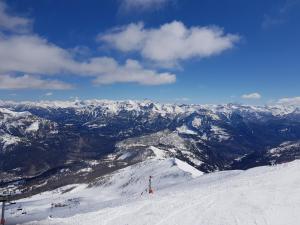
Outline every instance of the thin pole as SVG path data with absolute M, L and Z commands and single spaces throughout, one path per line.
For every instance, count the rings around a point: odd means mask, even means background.
M 152 194 L 153 193 L 152 184 L 152 176 L 149 176 L 149 194 Z
M 5 210 L 5 201 L 3 201 L 2 204 L 2 208 L 1 219 L 1 223 L 0 224 L 3 225 L 5 224 L 5 220 L 4 216 Z

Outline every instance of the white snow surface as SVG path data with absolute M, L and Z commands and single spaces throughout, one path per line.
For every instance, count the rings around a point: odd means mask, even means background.
M 204 172 L 202 172 L 198 170 L 186 163 L 180 160 L 175 158 L 174 160 L 174 164 L 180 169 L 185 172 L 190 173 L 193 178 L 198 177 L 204 174 L 202 173 Z
M 3 150 L 6 150 L 8 146 L 15 145 L 22 140 L 19 137 L 8 134 L 2 134 L 4 135 L 0 135 L 0 141 L 3 145 Z
M 195 117 L 192 122 L 192 126 L 195 128 L 200 128 L 202 124 L 202 122 L 201 118 L 197 117 Z
M 182 134 L 197 135 L 197 132 L 190 130 L 186 125 L 182 125 L 182 126 L 176 128 L 177 131 L 181 134 Z
M 4 117 L 13 117 L 18 118 L 22 117 L 31 116 L 32 114 L 28 112 L 16 112 L 5 108 L 1 108 L 0 106 L 0 113 L 4 114 Z
M 99 182 L 99 185 L 89 188 L 85 185 L 74 185 L 71 191 L 63 193 L 67 189 L 72 187 L 72 185 L 25 199 L 19 200 L 14 208 L 9 208 L 7 214 L 7 225 L 21 223 L 28 225 L 92 225 L 96 224 L 111 225 L 194 225 L 198 224 L 205 225 L 298 225 L 300 221 L 300 190 L 300 161 L 273 166 L 259 167 L 245 171 L 226 171 L 202 175 L 194 168 L 177 159 L 166 159 L 164 160 L 151 160 L 128 167 L 119 171 Z M 149 175 L 153 175 L 153 182 L 154 194 L 146 194 L 146 189 Z M 28 214 L 12 214 L 20 205 Z M 51 203 L 67 206 L 50 208 Z
M 153 154 L 154 152 L 154 158 L 158 159 L 162 159 L 166 158 L 166 153 L 162 150 L 156 147 L 152 146 L 150 146 L 149 149 L 152 150 Z
M 28 132 L 35 132 L 39 130 L 39 121 L 37 121 L 33 122 L 28 128 L 27 127 L 25 131 Z

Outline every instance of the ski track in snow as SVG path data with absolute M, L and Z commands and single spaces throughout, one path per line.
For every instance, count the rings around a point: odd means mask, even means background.
M 184 171 L 170 160 L 153 160 L 139 165 L 126 168 L 113 175 L 111 185 L 105 188 L 97 187 L 93 189 L 88 189 L 84 186 L 80 186 L 69 193 L 57 194 L 62 199 L 81 197 L 79 208 L 69 209 L 69 215 L 64 214 L 67 209 L 57 209 L 58 213 L 52 218 L 47 219 L 47 215 L 51 197 L 51 193 L 44 193 L 31 199 L 21 200 L 17 203 L 27 205 L 28 215 L 23 216 L 23 222 L 32 221 L 23 224 L 30 225 L 92 225 L 96 224 L 103 225 L 233 225 L 300 225 L 300 219 L 300 178 L 300 160 L 289 163 L 275 166 L 254 168 L 246 171 L 233 171 L 219 172 L 193 177 L 191 173 Z M 154 182 L 156 178 L 160 183 L 154 183 L 155 191 L 153 195 L 134 193 L 131 191 L 143 189 L 141 185 L 144 181 L 145 173 L 155 170 Z M 7 218 L 8 225 L 13 225 L 17 222 L 22 223 L 22 216 L 15 218 Z M 123 186 L 128 176 L 134 176 L 131 184 Z M 35 212 L 30 220 L 30 210 Z M 170 184 L 170 176 L 174 182 Z M 161 171 L 161 175 L 157 172 Z

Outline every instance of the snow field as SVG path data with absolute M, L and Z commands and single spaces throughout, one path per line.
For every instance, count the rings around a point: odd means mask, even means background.
M 92 225 L 96 224 L 107 225 L 217 225 L 300 225 L 300 178 L 300 161 L 269 167 L 259 167 L 245 171 L 228 171 L 202 175 L 196 169 L 177 159 L 167 159 L 163 160 L 151 160 L 128 167 L 115 173 L 102 184 L 89 189 L 86 185 L 78 185 L 71 191 L 62 194 L 58 189 L 57 193 L 49 192 L 27 199 L 20 200 L 17 204 L 21 204 L 28 209 L 28 215 L 8 218 L 8 224 L 21 223 L 28 225 L 76 225 Z M 67 209 L 63 208 L 56 209 L 51 218 L 47 218 L 50 201 L 56 198 L 65 199 L 76 198 L 81 202 L 77 207 Z M 154 195 L 140 193 L 147 185 L 148 174 L 153 175 Z

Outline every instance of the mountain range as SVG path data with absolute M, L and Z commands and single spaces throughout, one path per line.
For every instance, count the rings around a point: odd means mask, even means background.
M 0 188 L 11 184 L 24 183 L 22 192 L 32 194 L 74 183 L 90 182 L 99 177 L 125 167 L 151 159 L 177 158 L 204 173 L 226 170 L 239 169 L 247 169 L 258 166 L 277 164 L 292 161 L 300 156 L 300 109 L 296 107 L 279 105 L 267 106 L 256 106 L 232 104 L 218 105 L 168 104 L 162 104 L 146 100 L 142 101 L 78 100 L 74 101 L 56 101 L 22 102 L 0 101 Z

